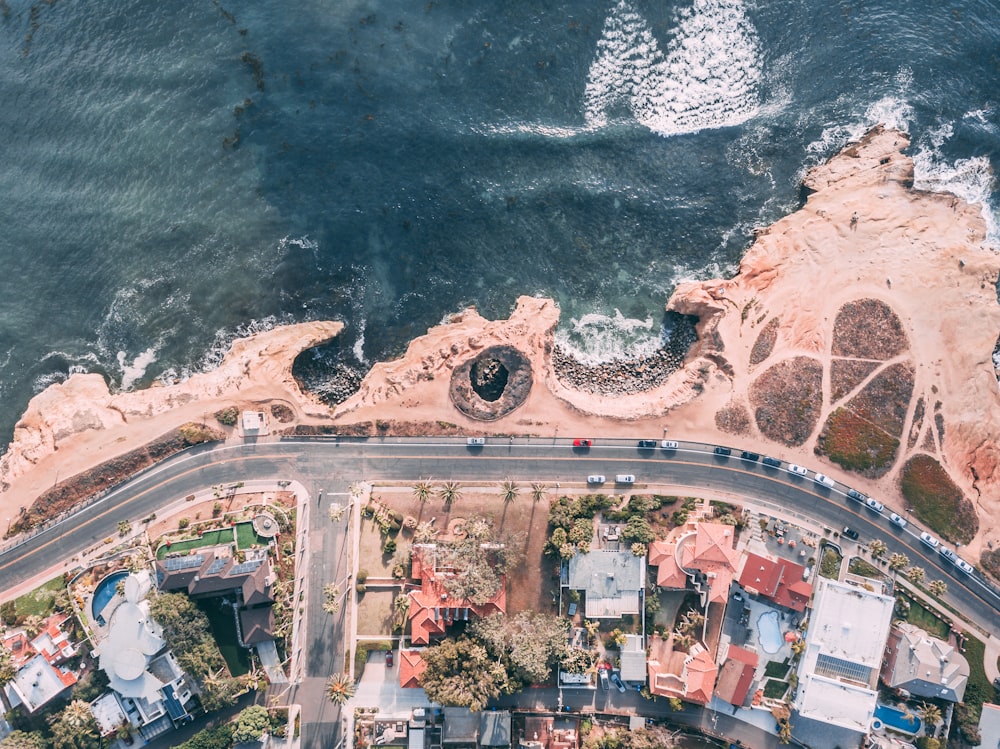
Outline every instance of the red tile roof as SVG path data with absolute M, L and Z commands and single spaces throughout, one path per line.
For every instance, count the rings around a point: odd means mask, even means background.
M 759 660 L 758 655 L 737 646 L 730 645 L 726 660 L 721 669 L 716 692 L 720 698 L 734 705 L 740 706 L 744 704 L 748 695 Z
M 748 553 L 739 580 L 740 585 L 780 605 L 800 612 L 805 610 L 811 597 L 812 589 L 811 585 L 803 580 L 805 568 L 801 565 L 784 559 L 774 560 L 752 553 Z
M 420 651 L 414 650 L 401 650 L 399 671 L 400 687 L 405 688 L 416 688 L 420 687 L 420 679 L 427 667 L 426 663 L 423 659 Z

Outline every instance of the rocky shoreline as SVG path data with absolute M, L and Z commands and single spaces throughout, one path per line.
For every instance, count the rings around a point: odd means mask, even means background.
M 553 371 L 562 385 L 582 392 L 607 396 L 641 393 L 662 386 L 672 374 L 681 368 L 690 349 L 697 341 L 695 326 L 697 318 L 679 315 L 670 338 L 666 345 L 650 356 L 631 360 L 617 360 L 595 365 L 589 365 L 581 362 L 556 345 L 552 350 L 551 361 Z

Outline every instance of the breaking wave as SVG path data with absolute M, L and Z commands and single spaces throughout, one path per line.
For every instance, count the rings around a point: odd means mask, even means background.
M 762 76 L 757 35 L 739 0 L 694 0 L 692 6 L 676 12 L 676 28 L 663 53 L 647 21 L 627 0 L 620 0 L 605 22 L 595 58 L 590 67 L 585 93 L 585 114 L 588 125 L 593 128 L 608 125 L 609 111 L 624 104 L 637 121 L 656 133 L 666 136 L 740 124 L 755 115 L 759 107 L 758 87 Z

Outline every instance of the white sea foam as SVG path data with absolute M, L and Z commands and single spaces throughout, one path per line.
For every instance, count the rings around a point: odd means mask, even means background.
M 136 381 L 142 378 L 150 365 L 156 361 L 157 347 L 153 346 L 136 356 L 130 365 L 127 360 L 127 354 L 124 350 L 117 352 L 117 360 L 122 372 L 120 390 L 125 391 L 130 390 Z
M 985 156 L 980 156 L 956 160 L 950 163 L 942 159 L 934 147 L 918 150 L 914 155 L 914 186 L 919 189 L 952 193 L 968 203 L 979 205 L 987 228 L 987 242 L 994 247 L 1000 248 L 1000 222 L 998 222 L 996 210 L 989 203 L 995 187 L 995 179 L 989 159 Z
M 631 359 L 651 355 L 662 345 L 664 332 L 654 325 L 653 317 L 639 319 L 626 317 L 616 308 L 613 316 L 597 313 L 589 313 L 570 320 L 568 328 L 560 327 L 555 336 L 557 345 L 580 362 L 587 364 L 597 364 L 620 359 Z
M 364 365 L 368 365 L 368 362 L 364 355 L 365 334 L 366 322 L 365 318 L 361 317 L 358 324 L 358 334 L 352 349 L 354 355 L 357 360 Z
M 605 23 L 589 73 L 585 93 L 585 114 L 588 125 L 593 128 L 607 126 L 610 109 L 625 104 L 637 122 L 664 136 L 740 124 L 755 115 L 759 106 L 758 86 L 762 75 L 757 36 L 740 0 L 698 0 L 675 15 L 676 27 L 663 53 L 647 21 L 627 0 L 621 0 L 612 10 Z

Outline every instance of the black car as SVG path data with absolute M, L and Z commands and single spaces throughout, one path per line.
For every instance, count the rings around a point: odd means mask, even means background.
M 638 447 L 644 449 L 651 449 L 655 448 L 657 444 L 655 440 L 638 440 Z
M 762 463 L 766 466 L 776 468 L 780 468 L 782 464 L 781 460 L 770 457 L 763 457 Z
M 760 455 L 756 453 L 749 451 L 743 451 L 741 454 L 741 458 L 746 461 L 756 462 L 760 459 Z
M 866 495 L 854 489 L 848 489 L 847 494 L 848 498 L 856 501 L 864 503 L 867 499 Z
M 852 540 L 858 540 L 859 536 L 858 532 L 846 525 L 843 530 L 842 535 Z
M 714 447 L 714 453 L 719 456 L 729 456 L 732 454 L 732 450 L 730 448 L 722 447 Z

